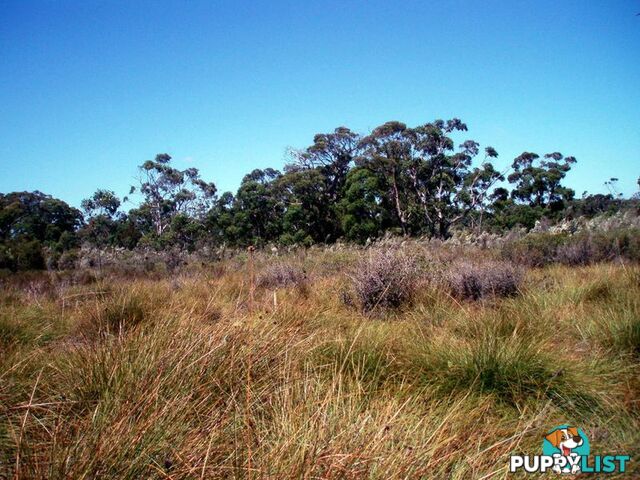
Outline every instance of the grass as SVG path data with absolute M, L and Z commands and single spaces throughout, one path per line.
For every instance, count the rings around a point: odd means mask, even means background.
M 5 283 L 0 299 L 0 476 L 20 478 L 169 478 L 176 479 L 207 478 L 506 478 L 509 454 L 539 454 L 542 435 L 556 424 L 575 423 L 588 434 L 594 453 L 639 453 L 639 369 L 640 267 L 606 263 L 581 267 L 553 266 L 528 271 L 517 296 L 487 301 L 459 301 L 437 282 L 422 282 L 409 307 L 372 317 L 342 303 L 339 298 L 360 252 L 311 250 L 308 254 L 291 253 L 288 260 L 310 272 L 304 296 L 295 285 L 255 290 L 251 309 L 246 265 L 238 258 L 164 279 L 128 279 L 114 274 L 87 284 L 37 278 Z M 272 259 L 258 255 L 256 269 L 267 269 Z M 632 476 L 639 473 L 632 459 Z M 34 288 L 32 282 L 49 282 Z

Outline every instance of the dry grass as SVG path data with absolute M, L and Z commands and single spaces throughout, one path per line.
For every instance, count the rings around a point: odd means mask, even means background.
M 423 281 L 413 293 L 410 307 L 372 318 L 339 302 L 339 293 L 351 282 L 347 275 L 357 264 L 358 252 L 318 252 L 288 260 L 313 273 L 304 297 L 295 284 L 278 287 L 276 303 L 273 291 L 258 292 L 252 310 L 247 301 L 249 287 L 246 266 L 239 260 L 160 280 L 102 278 L 87 284 L 67 284 L 41 279 L 6 284 L 0 297 L 0 477 L 61 479 L 66 478 L 355 478 L 507 478 L 508 456 L 513 453 L 539 454 L 542 433 L 557 424 L 571 422 L 583 428 L 591 440 L 593 452 L 639 454 L 639 369 L 640 268 L 632 266 L 605 264 L 582 267 L 554 266 L 527 272 L 521 294 L 487 303 L 461 302 L 439 285 Z M 259 257 L 260 270 L 275 261 Z

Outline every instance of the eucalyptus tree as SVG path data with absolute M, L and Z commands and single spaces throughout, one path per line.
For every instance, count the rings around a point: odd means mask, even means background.
M 276 240 L 281 235 L 281 222 L 284 206 L 279 198 L 276 181 L 282 174 L 277 170 L 269 168 L 263 170 L 255 169 L 244 177 L 233 201 L 233 226 L 232 231 L 237 243 L 241 245 L 253 244 L 257 245 Z
M 116 239 L 117 221 L 116 215 L 121 204 L 120 200 L 113 191 L 98 189 L 92 196 L 81 201 L 81 206 L 84 212 L 86 222 L 79 234 L 83 240 L 99 248 L 114 244 Z
M 383 196 L 392 206 L 397 223 L 404 234 L 425 232 L 432 236 L 444 238 L 449 236 L 451 227 L 465 220 L 471 212 L 477 211 L 481 213 L 491 187 L 503 177 L 488 160 L 497 157 L 497 152 L 491 147 L 485 148 L 485 158 L 479 166 L 473 167 L 472 162 L 479 152 L 479 143 L 467 139 L 456 148 L 453 134 L 467 130 L 466 124 L 456 118 L 446 121 L 438 120 L 411 129 L 401 122 L 388 122 L 374 129 L 371 134 L 362 140 L 362 153 L 357 163 L 381 177 L 380 185 L 386 189 Z
M 471 213 L 478 210 L 482 212 L 487 195 L 493 185 L 503 177 L 488 160 L 498 155 L 494 148 L 486 146 L 484 159 L 479 166 L 473 167 L 473 162 L 480 150 L 479 144 L 473 140 L 465 140 L 456 149 L 453 134 L 467 131 L 467 125 L 460 120 L 455 118 L 447 121 L 439 120 L 414 128 L 415 150 L 419 153 L 414 156 L 407 173 L 411 180 L 411 185 L 421 208 L 428 233 L 433 236 L 444 238 L 449 237 L 451 227 L 460 223 Z
M 120 200 L 113 191 L 98 189 L 92 196 L 82 201 L 81 206 L 87 216 L 91 218 L 98 216 L 102 216 L 113 217 L 118 210 L 121 204 Z
M 291 203 L 289 218 L 295 217 L 300 218 L 304 216 L 301 211 L 301 205 L 308 204 L 321 211 L 315 212 L 323 217 L 316 220 L 309 233 L 311 237 L 323 242 L 334 241 L 342 235 L 341 222 L 336 207 L 342 197 L 348 173 L 353 166 L 354 161 L 359 154 L 361 136 L 346 127 L 342 126 L 329 133 L 321 133 L 314 135 L 313 144 L 302 150 L 291 150 L 293 162 L 285 167 L 285 171 L 292 186 L 301 182 L 300 188 L 306 190 L 304 201 Z M 313 178 L 319 185 L 315 190 L 316 196 L 312 200 L 309 196 L 310 190 L 306 184 L 308 178 Z
M 58 253 L 74 247 L 76 243 L 76 232 L 83 222 L 81 212 L 63 201 L 38 191 L 32 192 L 13 192 L 5 194 L 0 194 L 0 269 L 5 268 L 13 270 L 38 269 L 45 267 L 44 248 Z
M 401 122 L 391 121 L 374 128 L 370 134 L 362 139 L 360 143 L 361 152 L 356 162 L 360 166 L 365 167 L 384 179 L 380 184 L 388 189 L 385 194 L 393 206 L 393 210 L 400 229 L 405 236 L 409 231 L 410 189 L 406 172 L 412 160 L 412 149 L 415 138 L 414 132 Z
M 187 219 L 203 219 L 215 202 L 217 189 L 214 183 L 202 180 L 197 168 L 188 168 L 184 170 L 179 170 L 171 165 L 171 157 L 167 154 L 157 154 L 154 160 L 147 160 L 139 167 L 140 175 L 140 191 L 145 198 L 137 211 L 138 215 L 148 215 L 155 235 L 160 238 L 172 224 L 174 217 L 180 215 Z M 178 225 L 183 227 L 184 221 L 179 221 Z M 136 190 L 132 188 L 132 192 Z
M 386 179 L 367 168 L 362 166 L 353 168 L 347 175 L 343 198 L 339 201 L 338 208 L 340 213 L 341 225 L 345 237 L 349 240 L 363 243 L 369 239 L 374 239 L 380 236 L 393 225 L 393 209 L 386 194 L 387 190 Z
M 560 152 L 555 152 L 544 155 L 544 159 L 540 159 L 538 154 L 526 151 L 514 159 L 512 166 L 513 172 L 508 176 L 508 181 L 515 185 L 510 196 L 515 200 L 535 207 L 556 209 L 574 197 L 575 192 L 571 189 L 563 186 L 561 182 L 576 162 L 575 156 L 564 157 Z
M 317 169 L 327 180 L 327 194 L 332 200 L 336 201 L 345 183 L 346 176 L 353 164 L 354 160 L 358 153 L 361 136 L 346 127 L 342 126 L 337 128 L 331 133 L 320 133 L 315 135 L 312 145 L 303 150 L 292 152 L 295 162 L 300 166 L 310 169 Z
M 282 233 L 279 240 L 284 244 L 298 244 L 309 245 L 316 243 L 328 242 L 335 233 L 334 218 L 334 203 L 328 199 L 332 196 L 329 192 L 331 187 L 327 178 L 318 168 L 308 169 L 290 169 L 278 179 L 274 189 L 282 209 Z

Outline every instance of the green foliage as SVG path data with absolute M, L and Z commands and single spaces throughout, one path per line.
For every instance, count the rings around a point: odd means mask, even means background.
M 64 202 L 39 192 L 15 192 L 4 195 L 0 193 L 0 238 L 4 240 L 24 238 L 44 242 L 54 242 L 58 241 L 63 232 L 72 232 L 81 224 L 82 218 L 81 213 Z
M 462 222 L 472 211 L 483 210 L 482 205 L 490 188 L 503 177 L 487 159 L 497 157 L 497 152 L 491 147 L 486 147 L 484 160 L 479 167 L 472 167 L 473 159 L 479 154 L 479 144 L 472 140 L 464 140 L 456 150 L 453 134 L 467 130 L 467 125 L 455 118 L 447 121 L 437 120 L 415 128 L 409 128 L 401 122 L 388 122 L 374 129 L 371 134 L 362 140 L 363 153 L 358 160 L 358 164 L 369 169 L 381 178 L 381 196 L 386 198 L 395 221 L 403 233 L 424 233 L 440 238 L 448 238 L 452 226 Z
M 493 204 L 491 213 L 486 224 L 495 231 L 502 232 L 517 227 L 523 227 L 527 229 L 533 228 L 538 220 L 542 219 L 545 213 L 545 209 L 541 207 L 515 203 L 513 200 L 509 199 L 505 201 L 499 201 Z
M 496 185 L 505 178 L 490 162 L 499 156 L 495 149 L 464 138 L 468 126 L 457 118 L 447 120 L 437 120 L 412 127 L 396 120 L 384 123 L 362 136 L 343 126 L 314 136 L 311 146 L 291 152 L 291 161 L 282 172 L 271 168 L 254 170 L 245 176 L 236 193 L 226 192 L 219 196 L 215 184 L 203 180 L 196 168 L 177 169 L 168 154 L 162 153 L 139 166 L 140 184 L 128 193 L 141 195 L 141 201 L 126 213 L 120 207 L 130 199 L 118 197 L 112 190 L 99 189 L 82 203 L 84 222 L 81 213 L 63 202 L 38 192 L 16 192 L 0 196 L 0 268 L 14 269 L 34 266 L 55 268 L 61 255 L 86 243 L 101 250 L 110 247 L 132 249 L 139 245 L 160 250 L 175 248 L 190 252 L 202 248 L 261 246 L 272 244 L 305 246 L 346 240 L 362 244 L 388 233 L 446 239 L 457 229 L 486 230 L 500 233 L 515 227 L 533 228 L 538 220 L 592 215 L 638 207 L 638 200 L 624 200 L 615 191 L 615 177 L 605 183 L 612 194 L 587 196 L 575 201 L 573 191 L 561 184 L 576 160 L 556 152 L 543 156 L 527 151 L 513 160 L 508 180 L 513 190 Z M 621 238 L 618 250 L 628 252 L 635 250 L 633 238 Z M 514 245 L 514 256 L 530 248 L 526 245 Z M 545 248 L 531 246 L 532 251 L 545 253 Z
M 91 198 L 82 201 L 82 208 L 90 215 L 107 216 L 112 217 L 117 211 L 121 204 L 119 199 L 114 192 L 100 189 L 98 189 Z
M 341 216 L 342 222 L 341 226 L 347 239 L 353 241 L 363 243 L 368 239 L 373 239 L 380 236 L 384 232 L 385 228 L 391 226 L 391 220 L 389 212 L 384 205 L 384 200 L 381 195 L 382 188 L 381 179 L 368 169 L 361 167 L 357 167 L 347 174 L 344 197 L 338 206 Z
M 276 240 L 282 232 L 281 225 L 283 206 L 279 201 L 276 180 L 280 178 L 281 172 L 271 169 L 261 170 L 257 169 L 244 177 L 236 195 L 232 206 L 233 218 L 231 229 L 234 243 L 238 245 L 262 245 L 268 242 Z
M 592 218 L 596 215 L 606 213 L 614 213 L 620 209 L 623 202 L 619 199 L 615 199 L 611 194 L 603 195 L 605 194 L 586 195 L 586 191 L 581 199 L 573 200 L 567 209 L 567 212 L 570 216 Z
M 502 250 L 503 257 L 516 263 L 534 267 L 539 267 L 551 263 L 555 258 L 558 247 L 566 241 L 567 235 L 563 234 L 537 233 L 527 235 L 521 239 L 506 243 Z
M 202 220 L 215 201 L 217 189 L 213 183 L 208 183 L 202 180 L 197 169 L 193 168 L 178 170 L 171 165 L 171 157 L 166 154 L 157 154 L 154 160 L 148 160 L 139 167 L 142 176 L 140 184 L 140 191 L 144 197 L 144 201 L 138 210 L 137 215 L 144 217 L 147 224 L 152 226 L 154 234 L 159 237 L 165 234 L 172 224 L 173 219 L 178 215 L 184 215 Z
M 541 207 L 552 207 L 556 204 L 560 204 L 573 198 L 574 194 L 573 190 L 563 187 L 560 183 L 576 160 L 573 156 L 565 157 L 558 152 L 551 153 L 544 156 L 545 160 L 539 160 L 539 155 L 529 152 L 524 152 L 512 163 L 513 172 L 508 178 L 509 182 L 516 184 L 510 196 L 515 200 Z
M 15 192 L 4 195 L 0 193 L 0 268 L 15 270 L 41 269 L 45 267 L 44 248 L 48 249 L 57 254 L 61 252 L 75 247 L 74 231 L 81 225 L 82 219 L 81 213 L 64 202 L 39 192 Z
M 43 269 L 45 265 L 41 242 L 37 240 L 32 240 L 12 244 L 12 253 L 15 263 L 15 270 L 32 270 Z

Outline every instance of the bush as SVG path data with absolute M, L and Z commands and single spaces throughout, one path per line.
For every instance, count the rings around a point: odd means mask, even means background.
M 598 232 L 592 235 L 592 240 L 595 249 L 600 259 L 606 260 L 618 258 L 623 258 L 630 261 L 640 262 L 640 228 L 618 228 L 613 230 Z
M 15 270 L 15 263 L 12 255 L 10 250 L 8 246 L 0 242 L 0 269 L 11 270 Z
M 523 278 L 522 270 L 508 263 L 499 262 L 474 263 L 467 261 L 455 263 L 446 274 L 446 281 L 453 296 L 460 299 L 475 300 L 491 297 L 507 297 L 517 295 Z
M 368 312 L 378 309 L 394 309 L 412 301 L 415 292 L 418 274 L 414 261 L 404 254 L 390 250 L 370 251 L 369 255 L 357 265 L 352 276 L 353 284 L 358 303 L 362 311 Z
M 273 289 L 295 285 L 296 286 L 302 286 L 306 280 L 306 273 L 300 268 L 291 264 L 282 262 L 277 262 L 272 264 L 267 265 L 263 271 L 259 273 L 256 282 L 258 287 Z
M 601 261 L 608 261 L 620 258 L 636 262 L 640 261 L 640 229 L 633 227 L 627 227 L 603 231 L 597 231 L 583 232 L 570 236 L 566 234 L 542 233 L 529 234 L 522 238 L 505 244 L 502 250 L 502 257 L 516 263 L 532 267 L 541 267 L 554 262 L 570 265 L 586 265 Z
M 41 242 L 37 240 L 21 240 L 19 241 L 12 241 L 5 243 L 0 243 L 0 268 L 8 269 L 15 272 L 16 271 L 41 270 L 45 268 L 45 259 L 43 254 L 43 250 Z
M 587 265 L 593 262 L 596 258 L 596 250 L 594 249 L 592 241 L 588 238 L 585 238 L 574 241 L 559 246 L 554 258 L 558 262 L 565 265 Z
M 62 254 L 58 260 L 57 265 L 58 269 L 63 270 L 71 270 L 76 268 L 77 263 L 79 259 L 77 251 L 67 251 Z
M 503 258 L 518 264 L 530 267 L 541 267 L 551 263 L 554 261 L 558 247 L 564 243 L 567 238 L 565 234 L 541 233 L 534 233 L 517 240 L 509 242 L 504 245 L 501 253 Z

